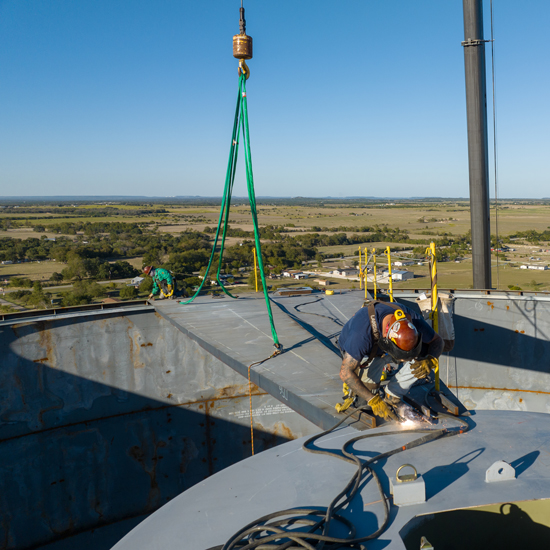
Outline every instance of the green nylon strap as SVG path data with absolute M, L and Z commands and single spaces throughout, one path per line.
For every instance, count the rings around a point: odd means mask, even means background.
M 236 298 L 224 286 L 220 279 L 220 273 L 229 218 L 231 200 L 237 165 L 239 140 L 242 131 L 244 146 L 247 187 L 253 222 L 255 243 L 259 269 L 274 343 L 276 347 L 280 346 L 274 322 L 266 284 L 257 216 L 250 144 L 246 90 L 246 76 L 241 74 L 239 80 L 239 89 L 235 114 L 232 137 L 224 190 L 217 229 L 215 234 L 214 243 L 207 267 L 205 276 L 196 292 L 189 300 L 180 302 L 183 305 L 191 303 L 199 294 L 205 284 L 207 276 L 214 260 L 220 232 L 223 226 L 216 279 L 223 291 L 232 298 Z

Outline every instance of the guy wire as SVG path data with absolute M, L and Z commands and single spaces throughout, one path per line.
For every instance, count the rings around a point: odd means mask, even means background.
M 495 222 L 496 242 L 495 246 L 497 265 L 497 289 L 500 289 L 499 270 L 499 251 L 500 247 L 499 242 L 498 217 L 498 181 L 497 158 L 497 133 L 496 110 L 495 74 L 495 57 L 494 34 L 494 7 L 493 0 L 490 3 L 491 19 L 491 49 L 492 71 L 492 96 L 493 118 L 493 152 L 494 174 L 495 198 Z

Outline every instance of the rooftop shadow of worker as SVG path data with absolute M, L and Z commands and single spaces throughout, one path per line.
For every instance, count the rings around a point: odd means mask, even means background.
M 543 548 L 548 548 L 550 537 L 550 527 L 533 521 L 527 512 L 514 503 L 506 503 L 495 507 L 495 511 L 477 510 L 473 509 L 444 512 L 416 517 L 401 530 L 400 534 L 408 550 L 418 550 L 422 536 L 426 537 L 432 546 L 438 550 L 485 550 L 489 548 L 494 548 L 500 550 L 509 550 Z

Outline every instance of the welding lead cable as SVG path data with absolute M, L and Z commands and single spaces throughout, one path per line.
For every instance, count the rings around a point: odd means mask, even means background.
M 299 308 L 303 306 L 313 304 L 323 300 L 322 297 L 313 301 L 301 303 L 295 306 L 294 305 L 294 310 L 301 314 L 312 315 L 323 317 L 328 319 L 340 326 L 343 326 L 343 322 L 339 319 L 335 317 L 330 316 L 317 313 L 303 311 Z M 327 309 L 325 305 L 326 310 Z
M 440 414 L 438 418 L 451 418 L 463 425 L 458 431 L 448 427 L 436 430 L 428 429 L 393 430 L 362 435 L 346 441 L 341 449 L 343 456 L 333 451 L 307 448 L 310 444 L 333 431 L 345 422 L 356 411 L 352 410 L 333 427 L 308 439 L 302 447 L 304 451 L 316 454 L 326 454 L 356 465 L 357 469 L 346 486 L 333 500 L 325 511 L 318 509 L 287 509 L 264 516 L 247 525 L 234 535 L 225 545 L 216 547 L 210 550 L 259 550 L 263 548 L 271 550 L 281 550 L 293 548 L 313 548 L 319 550 L 327 543 L 343 548 L 360 548 L 362 543 L 378 537 L 386 530 L 389 519 L 389 499 L 385 494 L 378 475 L 371 465 L 380 460 L 438 439 L 465 433 L 471 426 L 461 418 Z M 350 528 L 347 538 L 330 537 L 326 534 L 331 521 L 341 522 L 347 525 L 347 520 L 336 513 L 354 498 L 361 483 L 364 479 L 363 474 L 366 470 L 374 479 L 384 505 L 384 518 L 379 528 L 373 534 L 355 539 L 355 528 Z M 346 450 L 349 446 L 364 439 L 405 433 L 421 433 L 425 435 L 404 445 L 378 455 L 363 463 L 355 454 Z M 288 531 L 288 527 L 300 523 L 313 526 L 306 532 Z M 312 525 L 312 518 L 303 518 L 303 514 L 324 516 Z M 314 533 L 322 527 L 323 534 Z M 276 518 L 281 518 L 270 524 L 266 523 Z M 270 531 L 274 534 L 260 535 Z M 313 541 L 317 541 L 316 546 L 312 546 Z M 275 541 L 286 541 L 279 544 Z
M 297 514 L 320 515 L 325 515 L 324 511 L 317 509 L 290 509 L 272 513 L 255 520 L 242 528 L 236 533 L 223 545 L 213 547 L 207 550 L 232 550 L 236 548 L 243 550 L 246 548 L 253 548 L 254 546 L 244 546 L 243 539 L 250 530 L 256 526 L 264 525 L 268 521 L 278 517 L 287 516 L 292 516 Z M 335 425 L 317 436 L 318 437 L 328 434 L 343 424 L 356 411 L 352 409 Z M 269 545 L 269 548 L 275 550 L 284 550 L 289 549 L 294 542 L 289 541 L 280 545 Z M 324 516 L 314 524 L 307 535 L 318 529 L 325 521 Z M 295 517 L 288 520 L 284 520 L 284 524 L 289 524 L 294 523 L 297 518 Z M 337 516 L 337 520 L 341 520 L 345 524 L 351 524 L 347 519 Z M 352 525 L 350 533 L 353 537 L 355 533 L 355 528 Z M 264 538 L 260 544 L 264 544 L 268 541 Z M 259 544 L 255 546 L 259 549 Z M 277 524 L 281 524 L 280 520 Z
M 379 477 L 370 465 L 380 460 L 412 448 L 428 443 L 437 439 L 463 433 L 469 429 L 468 423 L 459 418 L 442 415 L 440 416 L 457 420 L 466 428 L 459 431 L 452 431 L 447 428 L 437 430 L 427 429 L 395 430 L 364 435 L 348 440 L 343 446 L 341 450 L 348 460 L 361 465 L 359 470 L 366 470 L 371 474 L 376 483 L 385 505 L 385 516 L 381 526 L 377 531 L 366 537 L 346 541 L 347 544 L 355 544 L 376 538 L 385 531 L 389 517 L 389 499 L 384 493 Z M 346 451 L 346 447 L 362 439 L 402 433 L 425 433 L 425 435 L 402 446 L 376 456 L 362 464 L 357 456 Z M 326 523 L 330 521 L 329 514 L 340 509 L 354 497 L 362 479 L 358 470 L 346 487 L 333 501 L 327 510 Z M 320 434 L 305 442 L 303 449 L 316 454 L 327 454 L 343 459 L 343 458 L 329 451 L 322 451 L 309 449 L 305 446 L 325 434 Z M 335 503 L 347 493 L 353 483 L 354 486 L 347 498 L 335 507 Z

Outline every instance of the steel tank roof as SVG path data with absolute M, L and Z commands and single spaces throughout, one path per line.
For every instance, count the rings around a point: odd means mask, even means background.
M 413 464 L 426 484 L 426 503 L 401 507 L 391 506 L 389 528 L 376 540 L 367 542 L 369 550 L 388 548 L 405 548 L 400 533 L 415 516 L 482 505 L 550 498 L 550 439 L 547 414 L 509 411 L 479 411 L 467 420 L 471 427 L 468 432 L 432 442 L 390 457 L 374 465 L 387 495 L 389 491 L 389 480 L 403 463 Z M 307 453 L 302 448 L 305 437 L 264 452 L 232 466 L 191 488 L 153 514 L 114 546 L 113 550 L 161 550 L 173 548 L 204 550 L 223 544 L 242 527 L 266 514 L 289 508 L 310 507 L 325 507 L 343 488 L 355 471 L 355 466 L 330 456 Z M 341 513 L 356 525 L 360 537 L 376 530 L 381 522 L 383 509 L 377 489 L 372 481 L 363 484 L 355 498 Z M 402 433 L 362 440 L 354 445 L 354 453 L 364 459 L 403 445 L 416 438 L 418 434 Z M 339 450 L 345 441 L 357 436 L 358 432 L 350 426 L 332 432 L 316 442 L 317 447 Z M 516 479 L 494 483 L 485 482 L 486 470 L 498 460 L 503 460 L 515 467 Z M 396 428 L 392 425 L 374 429 L 368 433 L 383 433 Z M 444 425 L 452 426 L 455 420 L 443 420 Z

